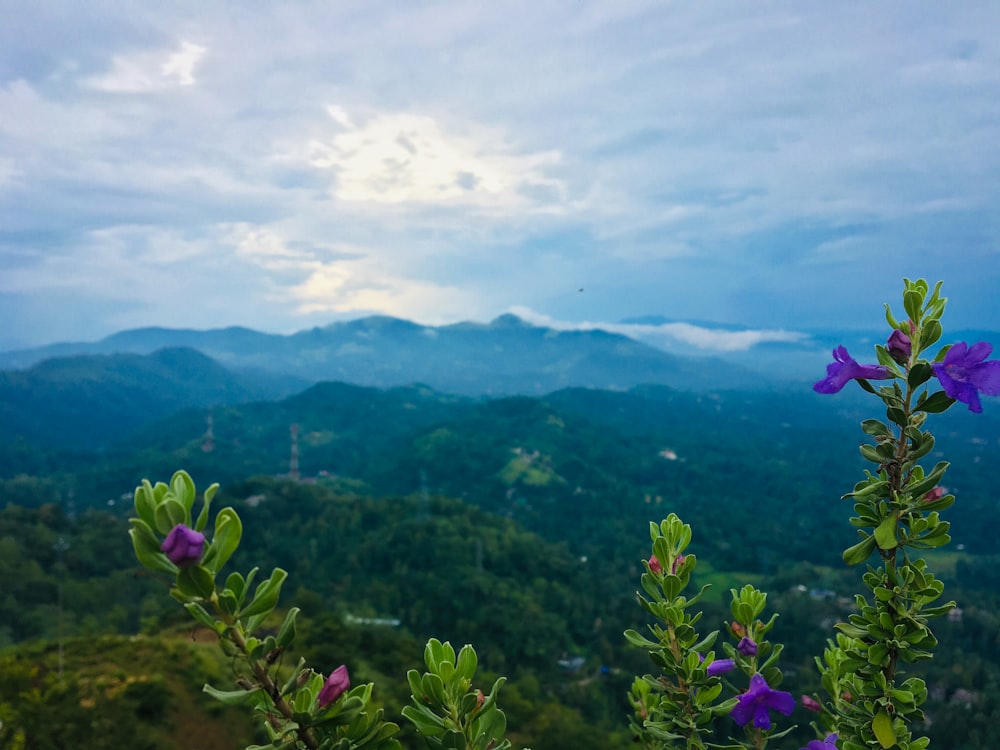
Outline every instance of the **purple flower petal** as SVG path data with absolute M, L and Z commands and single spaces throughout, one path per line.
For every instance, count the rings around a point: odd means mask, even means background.
M 204 535 L 182 524 L 178 524 L 170 532 L 161 545 L 161 551 L 165 553 L 169 560 L 179 567 L 183 568 L 195 565 L 201 560 L 204 551 L 205 543 Z
M 753 674 L 748 690 L 737 698 L 737 704 L 730 713 L 738 725 L 745 726 L 752 719 L 756 728 L 767 730 L 771 728 L 769 710 L 776 710 L 786 715 L 790 715 L 795 708 L 795 699 L 790 693 L 770 689 L 763 675 Z
M 806 747 L 800 750 L 836 750 L 836 742 L 839 736 L 835 733 L 831 733 L 823 740 L 816 739 L 809 742 Z
M 716 676 L 727 673 L 734 670 L 736 667 L 734 660 L 730 659 L 721 659 L 719 660 L 714 660 L 706 669 L 706 674 L 710 677 Z
M 894 377 L 890 370 L 886 367 L 881 365 L 863 365 L 856 362 L 849 354 L 844 346 L 838 346 L 833 352 L 834 362 L 827 366 L 827 377 L 812 386 L 817 393 L 830 394 L 838 392 L 852 379 L 890 379 Z
M 970 411 L 981 414 L 982 410 L 979 394 L 1000 395 L 1000 361 L 984 361 L 992 353 L 992 346 L 986 342 L 979 342 L 970 347 L 966 342 L 957 342 L 948 351 L 943 361 L 932 364 L 932 369 L 945 392 L 949 397 L 967 404 Z
M 350 682 L 348 672 L 346 665 L 341 665 L 330 674 L 319 693 L 317 700 L 319 707 L 324 708 L 339 699 L 350 687 Z

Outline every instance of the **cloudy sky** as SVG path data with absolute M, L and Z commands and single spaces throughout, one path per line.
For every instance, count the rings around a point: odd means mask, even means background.
M 149 325 L 205 328 L 237 324 L 280 333 L 378 312 L 435 324 L 467 319 L 485 321 L 507 311 L 565 327 L 653 315 L 699 324 L 674 331 L 697 338 L 704 322 L 739 325 L 751 342 L 814 328 L 879 326 L 883 299 L 898 299 L 902 276 L 945 279 L 951 326 L 1000 327 L 1000 2 L 681 2 L 630 0 L 490 2 L 86 2 L 0 2 L 0 348 L 98 338 L 120 329 Z

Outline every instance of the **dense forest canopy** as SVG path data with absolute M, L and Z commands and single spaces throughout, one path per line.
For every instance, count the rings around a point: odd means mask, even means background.
M 0 700 L 26 717 L 26 687 L 64 696 L 100 692 L 86 670 L 97 669 L 80 636 L 166 638 L 163 628 L 189 632 L 159 583 L 138 571 L 124 531 L 134 485 L 140 478 L 165 479 L 177 466 L 185 466 L 202 485 L 218 480 L 224 487 L 217 501 L 239 509 L 253 563 L 286 568 L 296 588 L 284 596 L 304 608 L 303 648 L 322 663 L 349 662 L 363 680 L 377 676 L 389 711 L 398 711 L 406 695 L 389 686 L 420 659 L 420 644 L 429 636 L 476 644 L 484 669 L 512 677 L 507 695 L 513 737 L 544 747 L 625 747 L 625 694 L 632 675 L 646 669 L 644 656 L 624 643 L 620 633 L 645 621 L 634 599 L 649 523 L 675 511 L 694 527 L 700 584 L 711 583 L 705 618 L 724 621 L 726 592 L 750 580 L 770 593 L 769 606 L 781 613 L 775 639 L 789 635 L 785 670 L 801 694 L 817 689 L 810 661 L 852 606 L 843 596 L 855 587 L 855 572 L 843 569 L 837 552 L 852 540 L 843 488 L 860 470 L 858 421 L 865 416 L 854 401 L 832 405 L 808 395 L 731 392 L 697 395 L 654 386 L 618 391 L 567 389 L 539 398 L 470 399 L 450 396 L 422 387 L 381 390 L 325 382 L 284 400 L 185 410 L 151 421 L 99 452 L 86 450 L 85 427 L 68 423 L 57 441 L 40 439 L 57 425 L 4 443 L 0 469 L 0 577 L 6 581 L 0 628 L 6 671 L 13 676 Z M 938 448 L 954 462 L 948 480 L 960 500 L 951 513 L 956 547 L 936 556 L 962 615 L 941 625 L 941 656 L 921 670 L 932 684 L 928 731 L 939 747 L 976 747 L 1000 689 L 989 666 L 1000 659 L 995 625 L 998 602 L 990 520 L 996 516 L 985 466 L 1000 434 L 993 417 L 972 423 L 964 413 L 943 418 Z M 120 721 L 143 721 L 142 701 L 128 691 L 98 701 Z M 168 706 L 181 706 L 184 688 L 169 681 L 155 686 Z M 68 681 L 57 679 L 54 644 L 65 641 Z M 296 428 L 298 479 L 288 478 L 293 424 Z M 153 722 L 148 747 L 173 746 Z M 211 722 L 211 708 L 204 707 L 198 721 Z

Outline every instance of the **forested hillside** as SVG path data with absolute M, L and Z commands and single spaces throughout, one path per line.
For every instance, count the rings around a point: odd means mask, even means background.
M 817 689 L 810 660 L 850 610 L 856 571 L 843 569 L 839 551 L 853 542 L 848 503 L 840 499 L 861 472 L 859 410 L 803 394 L 722 393 L 698 396 L 653 386 L 622 392 L 570 389 L 539 398 L 480 400 L 454 397 L 420 387 L 379 390 L 328 382 L 281 401 L 190 409 L 156 420 L 106 450 L 67 452 L 54 442 L 20 440 L 7 445 L 0 486 L 0 577 L 5 583 L 1 627 L 6 673 L 18 676 L 0 697 L 9 722 L 33 715 L 29 695 L 58 695 L 111 713 L 117 723 L 145 722 L 150 707 L 135 691 L 152 691 L 199 725 L 210 726 L 216 707 L 197 694 L 205 673 L 186 669 L 183 679 L 133 687 L 127 676 L 94 678 L 136 647 L 129 641 L 108 641 L 121 656 L 103 663 L 80 636 L 140 635 L 146 653 L 176 648 L 193 633 L 161 582 L 140 574 L 125 533 L 132 488 L 140 478 L 165 479 L 178 467 L 188 468 L 200 485 L 223 483 L 218 502 L 238 508 L 247 530 L 235 567 L 283 566 L 292 576 L 282 602 L 303 607 L 302 649 L 320 664 L 348 663 L 360 679 L 377 679 L 379 699 L 396 712 L 405 700 L 404 670 L 419 663 L 421 644 L 429 636 L 477 645 L 484 668 L 513 678 L 505 693 L 513 737 L 531 747 L 627 747 L 625 692 L 633 674 L 647 669 L 644 655 L 626 646 L 620 633 L 645 621 L 633 598 L 647 550 L 647 523 L 674 511 L 694 526 L 700 583 L 711 583 L 705 621 L 721 627 L 729 588 L 750 581 L 770 592 L 769 610 L 782 612 L 774 640 L 788 639 L 785 672 L 799 694 Z M 996 516 L 987 466 L 1000 434 L 992 417 L 973 421 L 960 413 L 943 418 L 938 448 L 955 464 L 947 477 L 959 501 L 949 512 L 957 545 L 935 556 L 963 616 L 939 626 L 940 656 L 922 669 L 931 682 L 930 733 L 939 748 L 979 747 L 1000 690 L 991 667 L 1000 661 L 995 623 L 998 606 L 991 529 Z M 179 747 L 168 730 L 152 721 L 146 747 Z M 291 425 L 296 425 L 299 479 L 290 479 Z M 57 641 L 64 640 L 66 668 L 59 681 Z

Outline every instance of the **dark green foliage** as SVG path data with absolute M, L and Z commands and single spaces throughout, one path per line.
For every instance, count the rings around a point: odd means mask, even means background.
M 695 527 L 699 569 L 714 586 L 706 603 L 706 631 L 729 616 L 712 595 L 750 580 L 769 593 L 769 608 L 781 613 L 771 637 L 784 643 L 785 688 L 808 694 L 818 689 L 810 660 L 853 606 L 838 597 L 858 586 L 857 573 L 840 571 L 839 550 L 851 542 L 850 505 L 823 477 L 855 475 L 863 463 L 854 451 L 862 413 L 849 401 L 835 407 L 808 397 L 732 393 L 699 398 L 660 387 L 627 392 L 567 390 L 541 399 L 516 398 L 485 402 L 449 397 L 420 387 L 378 391 L 327 383 L 285 401 L 215 408 L 215 451 L 201 451 L 206 411 L 180 412 L 110 452 L 72 455 L 39 452 L 20 442 L 1 454 L 0 523 L 0 643 L 113 631 L 131 633 L 189 620 L 174 608 L 159 581 L 133 575 L 138 567 L 125 540 L 120 495 L 144 476 L 166 476 L 183 464 L 200 483 L 223 481 L 216 508 L 236 504 L 246 525 L 243 546 L 231 564 L 286 568 L 305 596 L 285 592 L 281 606 L 301 605 L 299 642 L 327 664 L 349 663 L 359 680 L 373 679 L 393 718 L 405 702 L 405 668 L 419 667 L 420 647 L 427 636 L 474 643 L 485 669 L 512 677 L 504 691 L 513 742 L 558 749 L 558 737 L 577 737 L 561 747 L 624 747 L 625 694 L 632 675 L 648 669 L 643 655 L 626 649 L 620 633 L 644 625 L 635 603 L 647 524 L 674 510 Z M 990 677 L 1000 659 L 991 561 L 977 556 L 992 549 L 996 512 L 988 466 L 1000 430 L 991 415 L 942 414 L 937 446 L 953 462 L 947 477 L 960 501 L 948 510 L 952 536 L 967 549 L 950 557 L 954 573 L 940 576 L 965 613 L 963 622 L 941 624 L 939 656 L 916 672 L 927 679 L 933 747 L 976 747 L 971 738 L 988 736 L 990 709 L 1000 698 L 1000 686 Z M 302 475 L 330 472 L 315 485 L 266 478 L 244 481 L 251 474 L 287 472 L 290 423 L 298 423 Z M 344 615 L 402 618 L 402 628 L 346 626 Z M 579 672 L 562 672 L 555 660 L 580 654 L 586 662 Z M 954 697 L 961 688 L 975 696 L 968 712 Z M 60 556 L 55 546 L 61 535 L 69 546 Z M 60 588 L 66 617 L 58 618 Z M 421 474 L 429 497 L 421 499 Z M 803 727 L 809 714 L 792 718 Z

